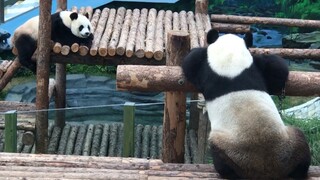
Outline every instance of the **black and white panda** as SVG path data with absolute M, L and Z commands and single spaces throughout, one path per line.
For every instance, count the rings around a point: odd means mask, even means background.
M 207 35 L 208 47 L 193 49 L 185 58 L 183 62 L 182 67 L 186 79 L 192 83 L 204 96 L 211 126 L 211 130 L 209 136 L 209 142 L 213 158 L 213 162 L 218 173 L 224 178 L 252 178 L 256 179 L 283 178 L 287 177 L 300 178 L 306 177 L 311 162 L 310 150 L 305 137 L 301 130 L 293 127 L 285 126 L 272 99 L 269 94 L 279 93 L 285 86 L 288 76 L 289 71 L 285 60 L 280 57 L 273 55 L 264 55 L 252 56 L 248 50 L 245 41 L 236 35 L 230 34 L 219 36 L 218 32 L 214 30 L 210 30 Z
M 58 42 L 64 45 L 71 46 L 74 42 L 82 45 L 91 46 L 92 40 L 93 40 L 92 27 L 87 14 L 85 16 L 75 12 L 67 11 L 61 11 L 51 15 L 51 22 L 52 20 L 51 29 L 51 38 L 54 42 Z M 39 16 L 35 16 L 27 21 L 16 29 L 13 37 L 11 40 L 13 45 L 17 50 L 19 60 L 22 65 L 28 68 L 34 72 L 36 72 L 36 60 L 31 58 L 37 48 L 38 32 L 39 20 Z

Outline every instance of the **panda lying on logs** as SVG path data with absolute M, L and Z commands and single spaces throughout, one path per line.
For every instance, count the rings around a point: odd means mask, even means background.
M 87 46 L 91 46 L 93 38 L 92 27 L 87 14 L 85 16 L 75 12 L 67 11 L 62 11 L 51 15 L 51 40 L 61 43 L 61 45 L 66 45 L 70 46 L 74 43 Z M 12 40 L 12 44 L 17 50 L 19 60 L 21 64 L 29 69 L 34 72 L 36 72 L 36 60 L 31 58 L 33 55 L 37 48 L 38 32 L 39 20 L 39 16 L 35 16 L 27 21 L 16 29 L 13 36 Z
M 306 177 L 311 162 L 310 150 L 305 137 L 301 130 L 293 127 L 285 126 L 272 99 L 269 94 L 275 94 L 280 92 L 285 86 L 288 76 L 289 71 L 285 60 L 280 57 L 273 55 L 262 55 L 252 56 L 248 50 L 245 41 L 236 35 L 228 34 L 219 37 L 218 31 L 213 30 L 209 30 L 207 39 L 209 46 L 206 48 L 197 48 L 192 50 L 185 58 L 182 67 L 185 77 L 189 81 L 204 95 L 209 118 L 211 125 L 211 131 L 209 135 L 209 141 L 214 165 L 218 173 L 224 178 L 252 178 L 256 179 L 285 178 L 289 177 L 296 178 L 302 178 Z

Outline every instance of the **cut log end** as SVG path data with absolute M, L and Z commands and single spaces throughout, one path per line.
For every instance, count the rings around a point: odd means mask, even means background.
M 136 49 L 135 55 L 139 58 L 143 58 L 145 54 L 143 49 L 138 49 L 137 51 Z
M 146 51 L 145 53 L 145 57 L 149 58 L 149 59 L 153 57 L 154 53 L 151 51 Z
M 60 53 L 61 51 L 62 45 L 61 44 L 57 42 L 57 43 L 54 44 L 53 51 L 55 53 Z
M 75 43 L 73 44 L 72 44 L 71 49 L 72 53 L 73 51 L 74 53 L 79 51 L 79 44 Z
M 33 145 L 34 143 L 35 138 L 33 132 L 29 131 L 28 131 L 24 133 L 22 139 L 22 143 L 25 145 Z
M 95 56 L 96 56 L 98 52 L 97 49 L 90 49 L 90 55 Z
M 113 56 L 115 56 L 116 52 L 117 51 L 113 48 L 108 48 L 108 55 Z
M 106 56 L 108 53 L 107 48 L 99 48 L 99 52 L 98 50 L 100 56 Z
M 61 54 L 64 55 L 68 55 L 70 51 L 70 47 L 66 45 L 63 45 L 61 49 Z
M 159 61 L 163 59 L 164 55 L 164 52 L 160 51 L 156 51 L 154 54 L 154 58 L 157 60 L 159 60 Z
M 88 54 L 89 50 L 90 49 L 86 46 L 80 46 L 79 49 L 79 54 L 82 56 L 84 56 Z
M 122 54 L 123 56 L 125 52 L 125 48 L 121 47 L 118 47 L 116 51 L 117 54 L 122 56 Z
M 133 51 L 131 50 L 127 50 L 126 52 L 126 56 L 129 57 L 129 58 L 133 56 Z

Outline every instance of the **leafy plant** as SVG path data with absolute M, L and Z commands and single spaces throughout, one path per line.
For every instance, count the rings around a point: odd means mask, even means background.
M 280 8 L 281 12 L 276 13 L 276 16 L 279 17 L 293 18 L 304 19 L 319 19 L 320 15 L 320 9 L 318 8 L 320 5 L 320 1 L 310 0 L 275 0 L 275 3 L 280 6 Z
M 285 124 L 300 128 L 304 133 L 306 137 L 311 150 L 312 160 L 311 164 L 315 166 L 319 166 L 320 164 L 320 128 L 319 119 L 298 119 L 291 117 L 284 117 L 283 119 L 285 123 Z

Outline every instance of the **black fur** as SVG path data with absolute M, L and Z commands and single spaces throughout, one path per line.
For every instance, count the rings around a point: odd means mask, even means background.
M 196 48 L 191 51 L 184 59 L 182 66 L 183 71 L 186 78 L 203 94 L 206 100 L 212 100 L 216 98 L 234 91 L 249 90 L 249 89 L 263 91 L 268 90 L 264 83 L 264 79 L 262 75 L 254 64 L 253 64 L 247 69 L 242 72 L 240 76 L 231 79 L 224 77 L 219 76 L 218 74 L 212 71 L 208 64 L 207 59 L 207 48 Z
M 252 118 L 252 124 L 247 124 L 248 128 L 252 128 L 257 131 L 257 137 L 253 137 L 253 139 L 261 139 L 265 144 L 260 141 L 255 141 L 255 144 L 251 146 L 251 139 L 233 139 L 236 143 L 227 141 L 223 141 L 229 137 L 228 133 L 223 134 L 224 136 L 220 137 L 215 135 L 211 137 L 209 141 L 214 164 L 217 171 L 223 178 L 232 178 L 230 179 L 254 177 L 259 178 L 264 177 L 264 173 L 269 177 L 280 177 L 284 176 L 294 178 L 306 178 L 311 159 L 309 146 L 302 132 L 298 129 L 287 127 L 280 127 L 286 129 L 289 139 L 282 138 L 280 134 L 272 135 L 273 129 L 273 124 L 269 123 L 271 130 L 261 131 L 265 128 L 260 127 L 259 121 L 268 121 L 268 112 L 265 116 L 263 111 L 256 111 L 263 113 Z M 284 59 L 278 56 L 272 55 L 257 55 L 253 56 L 253 63 L 238 76 L 231 79 L 221 76 L 212 70 L 208 63 L 207 48 L 195 48 L 185 57 L 182 66 L 183 72 L 187 80 L 191 82 L 204 96 L 205 100 L 209 102 L 217 98 L 232 92 L 244 90 L 254 90 L 277 94 L 285 87 L 289 72 L 288 67 Z M 266 157 L 266 167 L 270 162 L 277 164 L 280 169 L 272 169 L 268 168 L 268 172 L 264 172 L 265 169 L 257 169 L 254 172 L 255 163 L 261 163 L 261 158 Z M 218 38 L 218 32 L 214 30 L 208 31 L 207 40 L 209 44 L 215 42 Z M 252 34 L 245 35 L 245 42 L 247 47 L 252 46 Z M 257 154 L 245 154 L 249 151 L 239 148 L 242 146 L 248 146 L 251 152 L 255 152 L 260 153 L 257 159 Z M 237 165 L 238 161 L 244 163 L 253 162 L 253 164 L 248 164 L 248 167 L 241 167 Z M 231 155 L 244 153 L 243 159 L 239 156 L 235 157 Z M 269 135 L 266 137 L 278 137 L 274 139 L 264 139 L 265 135 Z M 276 158 L 269 162 L 268 158 L 273 156 Z M 224 149 L 219 148 L 220 143 L 224 144 L 220 147 L 227 147 Z M 233 122 L 240 121 L 245 119 L 235 119 Z M 245 158 L 250 157 L 250 162 Z M 236 142 L 245 142 L 245 144 L 238 143 Z M 228 148 L 233 149 L 231 153 Z M 233 161 L 230 157 L 234 157 Z M 243 132 L 244 136 L 247 133 Z
M 32 38 L 28 35 L 23 34 L 17 38 L 15 42 L 15 46 L 18 51 L 18 55 L 19 61 L 22 65 L 23 66 L 29 69 L 33 72 L 36 72 L 36 60 L 34 59 L 32 59 L 33 54 L 35 51 L 37 47 L 37 41 Z
M 274 55 L 254 55 L 253 58 L 254 59 L 254 63 L 260 70 L 263 75 L 267 88 L 269 94 L 280 94 L 282 90 L 285 86 L 285 84 L 287 80 L 289 72 L 287 63 L 284 59 L 278 56 Z
M 222 178 L 233 179 L 237 179 L 241 177 L 236 173 L 234 169 L 239 169 L 239 168 L 225 153 L 225 152 L 213 144 L 211 142 L 210 147 L 210 152 L 211 150 L 214 166 L 216 170 L 220 175 Z M 233 168 L 232 166 L 228 164 L 232 164 Z
M 85 45 L 89 47 L 91 46 L 93 38 L 93 35 L 87 38 L 81 38 L 76 36 L 72 34 L 71 29 L 67 27 L 64 25 L 60 16 L 59 11 L 51 16 L 52 22 L 51 28 L 52 28 L 51 34 L 51 38 L 54 42 L 58 42 L 62 44 L 62 45 L 66 45 L 70 46 L 74 43 L 77 43 L 81 45 Z

